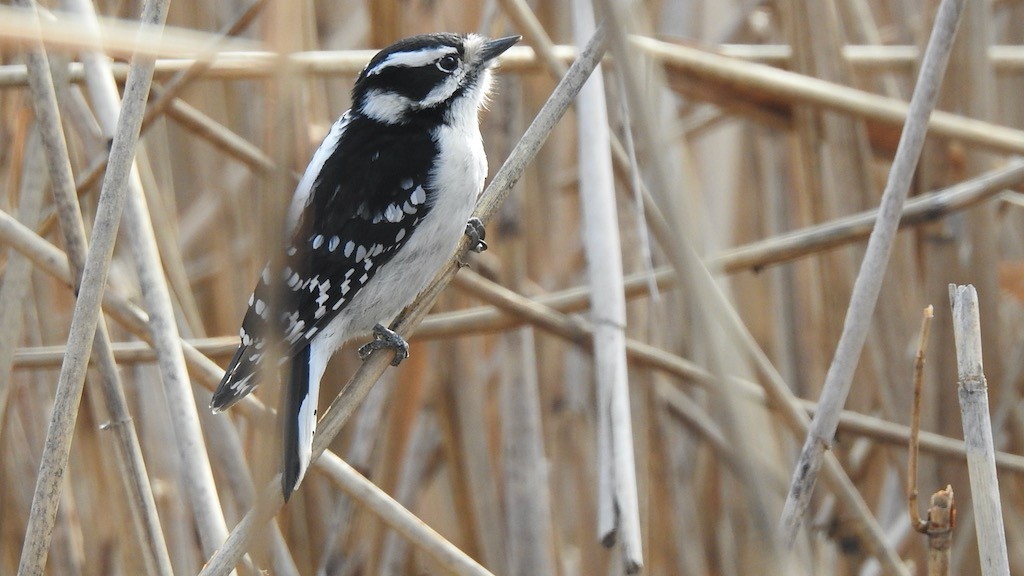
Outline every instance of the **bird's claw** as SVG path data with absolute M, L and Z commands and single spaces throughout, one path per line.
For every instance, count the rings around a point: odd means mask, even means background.
M 488 249 L 487 243 L 484 240 L 486 235 L 486 231 L 484 225 L 478 217 L 473 217 L 468 220 L 465 234 L 469 237 L 470 243 L 470 250 L 477 253 L 480 253 Z
M 365 360 L 375 351 L 381 349 L 390 349 L 394 350 L 394 357 L 391 362 L 391 366 L 397 366 L 404 360 L 409 357 L 409 347 L 407 342 L 397 333 L 385 327 L 381 324 L 376 324 L 373 329 L 374 340 L 362 346 L 358 350 L 358 354 L 361 360 Z

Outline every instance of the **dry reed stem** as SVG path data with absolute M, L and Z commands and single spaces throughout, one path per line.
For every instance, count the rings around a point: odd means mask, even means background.
M 437 420 L 432 411 L 424 410 L 415 414 L 414 421 L 409 440 L 406 446 L 394 492 L 394 500 L 410 511 L 414 509 L 418 492 L 428 480 L 430 465 L 434 462 L 439 451 L 440 437 Z M 396 532 L 390 531 L 383 538 L 378 566 L 374 573 L 384 576 L 401 576 L 406 573 L 409 553 L 409 541 Z
M 881 202 L 879 216 L 868 242 L 867 249 L 854 285 L 842 332 L 820 396 L 819 405 L 797 463 L 780 523 L 780 529 L 786 542 L 792 546 L 810 501 L 825 451 L 831 444 L 842 408 L 849 393 L 853 377 L 870 325 L 902 210 L 922 147 L 928 126 L 928 118 L 935 106 L 963 6 L 963 0 L 942 0 L 911 102 L 907 119 Z
M 586 79 L 599 62 L 604 50 L 604 29 L 599 30 L 559 84 L 482 195 L 474 214 L 486 223 L 495 213 L 573 100 Z M 377 351 L 364 361 L 341 393 L 332 403 L 318 424 L 313 449 L 314 461 L 321 455 L 390 363 L 390 354 Z M 275 514 L 283 502 L 276 484 L 272 482 L 263 493 L 257 504 L 232 531 L 224 545 L 207 563 L 202 574 L 207 575 L 223 574 L 238 562 L 254 532 Z M 455 255 L 411 306 L 393 324 L 391 328 L 400 334 L 408 333 L 420 322 L 427 311 L 458 270 L 468 250 L 468 242 L 464 237 Z
M 936 492 L 931 497 L 926 532 L 928 541 L 927 576 L 949 576 L 951 572 L 951 564 L 950 559 L 951 545 L 956 518 L 956 509 L 953 490 L 948 484 L 947 487 Z
M 272 74 L 280 56 L 273 52 L 262 50 L 231 50 L 229 45 L 229 49 L 219 50 L 210 61 L 203 57 L 194 57 L 197 51 L 194 47 L 188 56 L 157 59 L 155 75 L 159 78 L 193 69 L 199 60 L 205 61 L 201 75 L 205 79 L 232 79 L 236 80 L 263 78 Z M 299 73 L 317 76 L 354 75 L 359 73 L 377 51 L 373 50 L 319 50 L 295 52 L 287 55 L 288 65 Z M 541 59 L 531 47 L 518 46 L 510 49 L 498 59 L 503 72 L 535 73 L 543 66 Z M 27 72 L 24 65 L 18 64 L 0 65 L 0 88 L 9 88 L 27 85 Z M 578 56 L 576 46 L 552 45 L 553 56 L 564 68 Z M 84 68 L 80 62 L 70 62 L 66 72 L 68 81 L 75 83 L 84 81 Z M 116 80 L 124 81 L 127 76 L 128 66 L 120 62 L 114 62 L 111 67 Z M 199 45 L 208 46 L 211 41 L 215 42 L 220 37 L 210 34 L 203 37 Z M 88 44 L 85 48 L 94 48 L 96 44 Z M 255 1 L 251 8 L 256 8 L 259 3 Z
M 17 359 L 17 346 L 22 334 L 24 316 L 21 304 L 30 292 L 32 262 L 12 248 L 8 250 L 7 265 L 0 288 L 0 439 L 2 439 L 6 421 L 6 410 L 14 378 L 12 368 Z M 20 167 L 19 218 L 27 226 L 34 226 L 40 217 L 47 180 L 45 175 L 47 170 L 43 147 L 38 130 L 30 130 L 22 140 L 23 161 Z
M 125 57 L 193 57 L 197 54 L 196 46 L 205 46 L 211 41 L 216 41 L 219 36 L 190 29 L 162 26 L 130 20 L 99 18 L 100 25 L 98 34 L 93 27 L 84 26 L 81 20 L 64 14 L 51 16 L 37 21 L 30 10 L 0 5 L 0 42 L 7 44 L 28 43 L 42 41 L 46 46 L 71 50 L 98 50 L 110 55 Z M 258 47 L 250 40 L 234 39 L 224 46 L 231 49 L 246 51 Z
M 879 42 L 868 44 L 848 44 L 841 47 L 841 53 L 846 62 L 858 72 L 878 73 L 899 71 L 911 72 L 920 58 L 920 48 L 913 45 L 883 44 L 883 38 L 878 38 Z M 741 59 L 784 68 L 789 66 L 792 55 L 791 47 L 784 44 L 722 44 L 716 47 L 715 52 L 724 56 Z M 1024 67 L 1024 47 L 1015 45 L 989 45 L 987 49 L 987 58 L 995 70 L 1008 73 L 1020 70 Z
M 905 123 L 909 113 L 909 103 L 895 99 L 754 63 L 732 59 L 692 47 L 668 43 L 646 37 L 634 36 L 630 39 L 649 55 L 663 62 L 669 69 L 682 71 L 699 81 L 731 90 L 734 96 L 752 93 L 769 94 L 782 101 L 808 104 L 897 126 Z M 960 140 L 990 151 L 1024 154 L 1024 131 L 935 109 L 928 121 L 928 130 L 934 136 Z
M 533 47 L 513 47 L 500 58 L 502 71 L 533 73 L 545 68 L 559 67 L 562 73 L 579 53 L 575 46 L 539 42 L 525 19 L 520 19 L 518 11 L 508 3 L 503 6 Z M 858 72 L 880 73 L 894 71 L 911 72 L 919 59 L 919 48 L 911 45 L 846 45 L 842 47 L 842 56 Z M 205 79 L 252 79 L 270 75 L 277 57 L 275 53 L 254 49 L 242 50 L 229 46 L 217 53 L 202 74 Z M 316 50 L 297 52 L 287 55 L 291 65 L 303 73 L 318 76 L 330 76 L 342 74 L 357 74 L 375 54 L 376 50 Z M 786 45 L 758 44 L 722 44 L 714 47 L 714 53 L 727 58 L 784 68 L 788 67 L 792 49 Z M 988 47 L 988 57 L 997 72 L 1008 74 L 1024 70 L 1024 47 L 1015 45 L 993 45 Z M 193 56 L 197 50 L 193 44 L 186 55 L 156 60 L 155 76 L 159 78 L 193 68 L 197 59 Z M 22 64 L 0 65 L 0 89 L 27 85 L 27 71 Z M 66 72 L 68 81 L 74 83 L 84 81 L 84 68 L 80 62 L 70 62 Z M 114 61 L 112 68 L 116 80 L 124 82 L 128 72 L 128 64 Z M 205 45 L 216 37 L 211 33 L 198 33 L 203 35 L 197 45 Z M 95 47 L 95 43 L 80 40 L 78 45 L 67 46 L 68 49 Z M 62 46 L 58 40 L 54 45 Z
M 763 268 L 845 245 L 867 237 L 878 214 L 877 208 L 731 248 L 706 260 L 710 270 L 730 273 Z M 900 222 L 901 228 L 922 225 L 973 207 L 1024 180 L 1024 161 L 1016 160 L 1006 166 L 938 191 L 920 195 L 905 202 Z M 493 307 L 484 306 L 428 315 L 412 335 L 413 339 L 434 339 L 500 330 L 521 325 L 522 320 Z M 67 348 L 59 345 L 16 350 L 12 367 L 16 369 L 37 368 L 60 365 Z M 535 301 L 562 312 L 582 311 L 590 302 L 589 288 L 581 286 L 537 296 Z M 230 356 L 237 347 L 237 336 L 185 339 L 186 350 L 198 350 L 201 355 L 212 357 Z M 26 243 L 46 242 L 37 238 L 16 238 L 25 231 L 3 226 L 0 221 L 0 235 L 18 250 L 34 255 L 36 263 L 65 259 L 54 247 L 43 257 L 40 251 L 25 247 Z M 152 348 L 142 343 L 112 343 L 117 363 L 149 362 L 156 358 Z M 626 276 L 624 280 L 625 296 L 630 299 L 649 293 L 650 274 L 643 272 Z M 665 266 L 653 270 L 653 279 L 661 289 L 670 289 L 677 283 L 671 267 Z M 67 283 L 67 273 L 55 272 L 53 266 L 42 264 L 42 269 Z M 204 383 L 208 388 L 217 384 L 213 373 Z M 117 307 L 123 308 L 129 304 L 119 300 Z
M 592 345 L 593 329 L 592 324 L 577 318 L 568 316 L 488 280 L 469 270 L 465 270 L 454 279 L 457 285 L 485 301 L 493 304 L 507 313 L 585 349 Z M 630 360 L 642 366 L 659 370 L 685 381 L 691 381 L 702 386 L 715 386 L 719 381 L 712 373 L 697 364 L 649 344 L 632 339 L 626 339 L 626 350 Z M 863 435 L 887 444 L 906 446 L 910 435 L 910 427 L 856 412 L 843 410 L 839 428 L 845 432 Z M 918 441 L 923 450 L 951 459 L 962 459 L 966 453 L 963 441 L 924 431 Z M 769 404 L 768 398 L 761 386 L 750 381 L 738 378 L 729 378 L 745 398 L 755 402 Z M 1024 475 L 1024 456 L 999 451 L 995 456 L 1001 470 Z M 817 404 L 810 400 L 794 399 L 804 412 L 812 416 L 817 409 Z
M 323 462 L 321 468 L 330 480 L 356 500 L 369 509 L 395 530 L 416 546 L 432 556 L 437 562 L 454 574 L 470 576 L 488 576 L 492 574 L 450 543 L 341 459 L 329 451 L 324 451 L 320 458 Z
M 151 88 L 156 98 L 148 103 L 140 134 L 145 134 L 155 120 L 167 112 L 168 108 L 173 107 L 176 114 L 204 127 L 218 123 L 178 99 L 178 95 L 195 80 L 204 74 L 211 66 L 213 61 L 229 40 L 250 24 L 266 5 L 267 0 L 256 0 L 216 37 L 203 48 L 198 57 L 191 61 L 191 65 L 177 72 L 166 85 L 160 88 L 155 85 Z M 238 137 L 214 139 L 228 129 L 218 130 L 211 128 L 206 131 L 212 135 L 210 139 L 220 143 L 226 140 L 225 149 L 256 167 L 267 169 L 273 163 L 264 159 L 258 151 L 252 152 L 243 145 L 232 145 Z M 84 51 L 82 56 L 84 69 L 83 79 L 88 81 L 89 67 L 103 67 L 102 75 L 112 83 L 116 79 L 108 57 L 97 52 Z M 106 169 L 108 157 L 104 156 L 89 167 L 88 171 L 79 178 L 77 185 L 80 192 L 92 188 Z M 110 118 L 109 113 L 117 110 L 108 106 L 97 106 L 99 119 L 105 130 L 116 121 L 116 115 Z M 108 89 L 97 89 L 95 80 L 90 85 L 93 96 L 104 101 L 108 100 Z M 95 14 L 80 13 L 84 24 L 99 30 Z
M 551 544 L 553 536 L 549 470 L 545 449 L 541 415 L 540 387 L 534 330 L 528 325 L 506 333 L 503 348 L 514 367 L 505 371 L 501 379 L 501 447 L 502 484 L 505 507 L 505 544 L 507 567 L 506 571 L 509 576 L 525 576 L 555 573 L 555 560 Z
M 114 449 L 120 479 L 128 496 L 127 500 L 140 550 L 148 570 L 153 573 L 171 574 L 170 562 L 140 446 L 127 406 L 105 323 L 100 319 L 93 347 L 101 377 L 101 387 L 115 440 Z M 75 194 L 73 177 L 60 123 L 56 97 L 50 75 L 49 66 L 40 44 L 38 48 L 31 51 L 29 64 L 32 74 L 32 90 L 50 164 L 55 198 L 76 282 L 82 277 L 85 264 L 86 235 L 79 206 Z M 29 3 L 29 7 L 34 10 L 36 5 Z
M 591 297 L 590 315 L 594 324 L 593 334 L 597 406 L 598 468 L 598 507 L 597 538 L 608 547 L 616 538 L 620 541 L 625 570 L 629 575 L 643 569 L 643 554 L 625 343 L 626 308 L 623 284 L 623 271 L 614 179 L 610 149 L 611 141 L 602 69 L 598 66 L 583 87 L 576 101 L 579 187 L 588 278 Z M 573 4 L 574 33 L 578 43 L 583 44 L 596 28 L 593 8 L 588 0 L 575 0 Z
M 958 377 L 958 392 L 966 449 L 976 530 L 983 576 L 1010 576 L 1009 564 L 998 481 L 994 460 L 994 445 L 989 410 L 987 389 L 982 360 L 982 340 L 977 292 L 972 285 L 958 286 L 950 283 L 949 288 L 957 355 Z
M 679 248 L 662 244 L 678 273 L 694 281 L 695 301 L 701 304 L 693 308 L 700 312 L 709 312 L 704 321 L 718 322 L 741 348 L 750 354 L 758 370 L 765 378 L 765 389 L 774 407 L 781 410 L 787 425 L 797 434 L 805 434 L 808 423 L 790 390 L 719 288 L 684 237 L 679 237 Z M 905 574 L 906 570 L 893 549 L 887 542 L 877 521 L 849 478 L 833 455 L 829 454 L 825 461 L 828 482 L 840 495 L 839 501 L 852 516 L 855 531 L 862 536 L 869 550 L 880 562 L 886 571 L 893 574 Z M 628 101 L 636 116 L 637 133 L 647 138 L 649 149 L 660 150 L 659 141 L 654 138 L 659 124 L 650 114 L 649 108 L 639 91 L 640 83 L 636 77 L 637 71 L 634 66 L 623 66 L 619 68 L 626 79 Z M 650 156 L 652 183 L 652 195 L 664 212 L 673 186 L 665 163 L 658 153 Z M 628 52 L 624 37 L 620 33 L 613 36 L 616 40 L 616 55 L 621 58 Z M 666 227 L 667 223 L 651 217 L 652 229 L 657 236 Z M 771 542 L 772 536 L 762 531 L 760 535 L 763 541 Z M 772 558 L 781 560 L 781 555 L 775 553 Z
M 180 454 L 182 479 L 205 553 L 210 555 L 227 536 L 227 527 L 214 483 L 212 471 L 181 346 L 174 312 L 137 166 L 133 163 L 128 174 L 125 222 L 126 235 L 135 258 L 136 271 L 148 314 L 148 324 L 159 365 L 173 431 Z M 105 133 L 114 133 L 121 108 L 116 85 L 107 65 L 108 59 L 98 52 L 83 54 L 87 82 L 100 125 Z M 98 30 L 99 26 L 92 3 L 88 0 L 71 0 L 73 9 L 81 18 L 83 26 Z M 145 117 L 158 103 L 144 107 Z
M 68 458 L 88 363 L 89 350 L 92 346 L 101 313 L 101 304 L 121 213 L 125 202 L 128 177 L 138 138 L 145 101 L 152 78 L 152 57 L 135 56 L 125 89 L 124 105 L 111 148 L 112 162 L 104 180 L 89 250 L 86 258 L 68 341 L 69 350 L 61 371 L 45 447 L 43 452 L 18 574 L 25 576 L 42 574 L 48 549 Z M 164 0 L 146 1 L 141 20 L 159 29 L 166 17 L 168 3 Z
M 931 321 L 933 317 L 933 308 L 930 304 L 924 310 L 917 351 L 915 357 L 913 376 L 914 395 L 911 418 L 910 435 L 908 446 L 907 498 L 908 512 L 911 524 L 914 530 L 923 533 L 927 530 L 929 523 L 921 519 L 918 512 L 917 503 L 918 498 L 917 481 L 920 422 L 921 416 L 921 403 L 924 375 L 925 353 Z
M 34 264 L 70 287 L 73 287 L 66 254 L 21 224 L 7 213 L 0 211 L 0 236 L 20 252 L 32 260 Z M 121 295 L 108 291 L 103 294 L 103 309 L 114 319 L 128 330 L 152 346 L 152 335 L 148 326 L 148 315 Z M 210 390 L 214 389 L 223 376 L 223 369 L 184 339 L 182 345 L 186 362 L 191 370 L 191 374 Z M 257 398 L 249 394 L 236 405 L 237 412 L 244 414 L 256 425 L 265 424 L 269 412 Z M 65 348 L 62 357 L 67 355 L 70 346 Z

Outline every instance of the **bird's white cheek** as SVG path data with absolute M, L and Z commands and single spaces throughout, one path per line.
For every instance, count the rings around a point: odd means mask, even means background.
M 377 90 L 372 90 L 367 94 L 362 110 L 365 115 L 375 120 L 389 124 L 397 124 L 413 108 L 413 102 L 408 98 L 392 92 L 384 92 Z

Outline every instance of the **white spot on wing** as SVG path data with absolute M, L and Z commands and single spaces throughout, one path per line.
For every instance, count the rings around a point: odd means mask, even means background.
M 315 249 L 319 249 L 323 245 L 324 241 L 324 236 L 319 234 L 312 238 L 312 247 Z
M 344 251 L 344 256 L 347 257 L 351 257 L 352 254 L 355 248 L 354 242 L 350 241 L 346 244 Z
M 413 205 L 418 205 L 424 202 L 426 198 L 426 194 L 424 188 L 420 185 L 411 195 L 410 199 Z
M 337 236 L 332 236 L 328 243 L 328 250 L 331 252 L 335 251 L 340 243 L 340 238 Z
M 385 216 L 388 221 L 393 222 L 399 222 L 403 215 L 402 208 L 395 204 L 389 204 L 385 212 Z

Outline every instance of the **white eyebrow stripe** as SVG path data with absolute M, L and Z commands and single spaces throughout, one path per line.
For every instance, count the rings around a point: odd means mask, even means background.
M 443 47 L 428 48 L 411 52 L 399 52 L 390 55 L 383 61 L 367 72 L 367 76 L 371 76 L 379 73 L 387 68 L 398 66 L 407 67 L 418 67 L 430 64 L 446 55 L 457 53 L 457 49 L 452 46 L 441 46 Z

